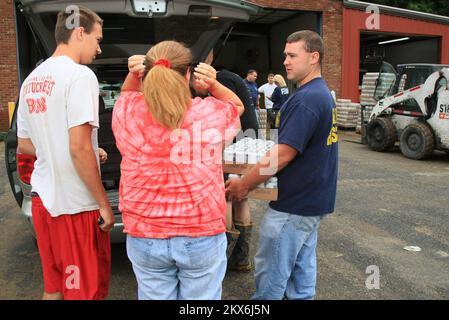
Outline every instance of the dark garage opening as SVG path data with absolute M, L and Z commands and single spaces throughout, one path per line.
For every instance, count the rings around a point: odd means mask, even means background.
M 395 67 L 400 64 L 426 63 L 433 64 L 439 64 L 441 60 L 440 53 L 440 46 L 441 38 L 429 36 L 412 36 L 403 34 L 385 33 L 363 32 L 360 35 L 360 83 L 363 76 L 366 72 L 379 72 L 383 60 Z
M 289 10 L 277 10 L 265 9 L 256 15 L 251 16 L 250 21 L 245 23 L 237 23 L 234 27 L 229 37 L 223 36 L 220 43 L 216 46 L 214 50 L 217 54 L 214 64 L 218 67 L 223 67 L 238 74 L 244 78 L 249 69 L 255 69 L 258 73 L 257 85 L 260 86 L 266 82 L 268 73 L 277 73 L 282 74 L 286 79 L 285 69 L 283 65 L 284 58 L 283 53 L 287 36 L 296 31 L 308 29 L 316 31 L 321 34 L 321 13 L 313 12 L 305 12 Z M 222 45 L 225 40 L 225 46 Z

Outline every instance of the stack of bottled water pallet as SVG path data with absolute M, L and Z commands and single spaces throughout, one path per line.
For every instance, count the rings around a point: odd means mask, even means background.
M 360 104 L 356 103 L 352 103 L 350 99 L 338 99 L 336 104 L 337 112 L 337 124 L 339 128 L 350 129 L 355 129 L 357 125 L 357 121 L 359 116 L 360 110 Z
M 377 81 L 379 76 L 379 73 L 366 73 L 363 77 L 362 84 L 360 99 L 360 104 L 364 106 L 373 106 L 377 103 L 376 102 L 373 97 L 374 95 L 375 90 Z
M 234 178 L 246 173 L 254 167 L 259 161 L 275 144 L 274 142 L 269 140 L 255 139 L 246 137 L 225 148 L 223 157 L 224 161 L 223 168 L 224 173 L 230 173 L 229 178 Z M 276 200 L 278 191 L 277 188 L 277 177 L 272 177 L 264 183 L 259 185 L 257 188 L 250 192 L 249 197 L 262 200 Z M 262 168 L 261 170 L 270 170 Z
M 269 140 L 255 139 L 247 137 L 241 139 L 225 148 L 224 153 L 224 159 L 225 163 L 248 164 L 256 164 L 275 144 L 274 142 Z
M 269 136 L 270 124 L 269 126 L 268 119 L 267 110 L 265 109 L 258 109 L 257 112 L 257 116 L 259 124 L 259 137 L 263 139 L 267 139 Z
M 363 117 L 366 124 L 373 109 L 377 102 L 374 98 L 374 94 L 383 94 L 389 91 L 393 84 L 396 78 L 395 74 L 389 73 L 382 73 L 379 79 L 379 73 L 367 73 L 363 76 L 362 85 L 360 99 L 360 104 L 364 107 L 365 111 Z M 357 126 L 356 131 L 360 133 L 361 127 L 361 115 L 360 113 Z M 377 86 L 377 93 L 376 90 L 376 84 Z

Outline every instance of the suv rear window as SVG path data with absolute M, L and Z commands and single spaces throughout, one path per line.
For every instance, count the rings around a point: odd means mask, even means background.
M 141 54 L 146 53 L 150 45 L 157 43 L 164 40 L 175 40 L 183 43 L 190 47 L 194 47 L 204 33 L 215 30 L 222 29 L 227 23 L 227 19 L 212 19 L 206 16 L 173 16 L 169 18 L 150 18 L 132 17 L 121 14 L 104 14 L 98 13 L 104 21 L 103 26 L 103 40 L 101 44 L 103 52 L 100 59 L 109 58 L 126 57 L 133 54 Z M 47 30 L 53 30 L 56 20 L 56 13 L 43 13 L 41 17 Z

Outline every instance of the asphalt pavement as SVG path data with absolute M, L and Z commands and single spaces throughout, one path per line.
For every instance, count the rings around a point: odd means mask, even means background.
M 350 131 L 340 131 L 340 143 L 339 176 L 336 211 L 322 221 L 319 232 L 317 299 L 449 299 L 449 214 L 447 197 L 449 188 L 449 156 L 442 152 L 435 152 L 431 158 L 424 161 L 409 160 L 402 156 L 398 149 L 388 153 L 373 152 L 359 142 L 360 136 Z M 20 214 L 20 210 L 12 195 L 5 171 L 4 158 L 4 143 L 0 144 L 0 299 L 39 299 L 43 288 L 42 278 L 38 252 L 26 221 Z M 136 299 L 136 282 L 123 244 L 115 244 L 112 248 L 112 275 L 109 299 Z M 223 283 L 223 299 L 248 299 L 254 291 L 253 273 L 228 272 Z M 251 200 L 252 215 L 255 223 L 252 255 L 256 251 L 258 240 L 258 226 L 268 205 L 265 201 Z M 417 247 L 421 251 L 409 251 Z

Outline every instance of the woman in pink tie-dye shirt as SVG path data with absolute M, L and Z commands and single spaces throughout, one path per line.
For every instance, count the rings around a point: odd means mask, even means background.
M 243 104 L 233 92 L 216 81 L 216 72 L 211 66 L 201 63 L 194 69 L 195 85 L 208 90 L 211 96 L 204 99 L 198 98 L 192 99 L 189 87 L 191 56 L 190 51 L 181 44 L 174 41 L 165 41 L 153 46 L 145 56 L 132 56 L 129 60 L 129 73 L 123 85 L 121 95 L 114 107 L 112 126 L 118 148 L 122 156 L 120 190 L 120 209 L 123 216 L 124 230 L 127 234 L 127 250 L 138 284 L 138 299 L 221 299 L 221 285 L 226 269 L 226 206 L 221 157 L 224 143 L 231 140 L 240 129 L 239 115 L 243 112 Z

